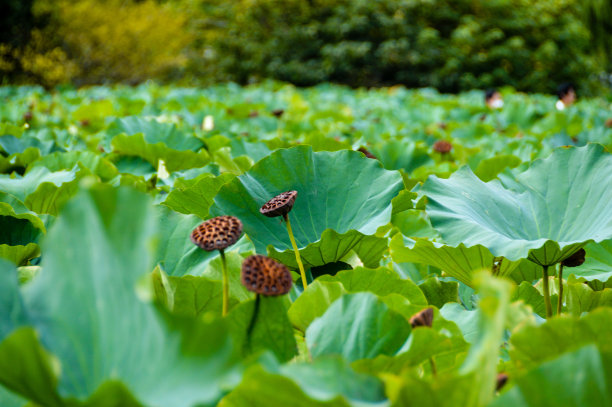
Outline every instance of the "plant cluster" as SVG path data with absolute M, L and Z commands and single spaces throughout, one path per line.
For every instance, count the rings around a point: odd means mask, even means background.
M 612 406 L 611 370 L 612 314 L 612 164 L 609 102 L 585 98 L 562 112 L 554 110 L 554 98 L 503 91 L 504 109 L 488 110 L 480 94 L 443 95 L 431 90 L 407 90 L 400 87 L 363 91 L 328 85 L 307 89 L 272 82 L 244 88 L 232 85 L 201 89 L 156 86 L 91 88 L 50 93 L 36 87 L 0 87 L 0 297 L 0 405 L 4 407 L 45 406 L 352 406 Z

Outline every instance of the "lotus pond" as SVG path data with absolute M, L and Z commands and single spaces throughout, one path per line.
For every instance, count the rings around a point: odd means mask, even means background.
M 61 89 L 50 93 L 36 87 L 0 87 L 0 406 L 59 406 L 236 407 L 249 406 L 460 406 L 467 407 L 612 406 L 612 154 L 612 108 L 602 99 L 583 100 L 562 112 L 554 110 L 554 97 L 504 92 L 505 107 L 488 111 L 479 92 L 450 96 L 427 89 L 352 90 L 328 85 L 303 90 L 275 82 L 245 88 L 229 85 L 200 89 L 155 86 Z

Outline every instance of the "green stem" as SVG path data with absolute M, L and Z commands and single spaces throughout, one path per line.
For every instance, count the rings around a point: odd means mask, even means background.
M 254 328 L 256 321 L 260 304 L 260 295 L 256 293 L 255 299 L 254 310 L 250 321 L 247 330 L 247 334 L 246 332 L 247 339 L 245 340 L 249 341 L 250 339 L 249 338 Z
M 228 312 L 229 298 L 229 283 L 227 267 L 225 255 L 223 249 L 219 249 L 222 263 L 223 281 L 223 292 L 222 315 L 226 316 Z
M 544 297 L 546 308 L 546 317 L 547 319 L 552 317 L 552 309 L 550 296 L 549 283 L 548 266 L 543 266 L 543 285 Z
M 563 276 L 562 278 L 563 270 L 563 263 L 560 264 L 559 273 L 559 288 L 557 310 L 557 315 L 560 315 L 562 311 L 563 295 Z
M 437 375 L 437 368 L 434 360 L 433 357 L 430 357 L 429 359 L 431 367 L 433 377 Z
M 284 215 L 284 219 L 286 223 L 289 236 L 295 255 L 299 270 L 300 270 L 301 277 L 304 290 L 307 288 L 307 281 L 305 272 L 304 267 L 302 263 L 299 251 L 293 234 L 288 214 Z

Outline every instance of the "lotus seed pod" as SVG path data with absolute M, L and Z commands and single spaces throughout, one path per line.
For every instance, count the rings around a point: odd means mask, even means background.
M 203 250 L 207 251 L 222 250 L 234 244 L 240 237 L 243 229 L 241 221 L 237 218 L 232 216 L 222 216 L 213 218 L 202 223 L 193 230 L 190 236 L 191 241 Z
M 281 193 L 264 204 L 260 209 L 260 213 L 268 217 L 273 217 L 284 216 L 288 214 L 292 209 L 297 196 L 298 192 L 294 190 Z
M 605 123 L 605 127 L 610 128 L 612 128 L 612 118 L 608 118 L 610 119 L 607 119 Z
M 284 110 L 282 109 L 276 109 L 271 112 L 272 114 L 273 115 L 278 118 L 282 117 L 283 113 L 284 115 Z
M 581 249 L 563 261 L 562 264 L 565 267 L 577 267 L 581 265 L 585 262 L 585 257 L 586 253 L 585 249 Z
M 452 144 L 449 142 L 444 140 L 440 140 L 436 142 L 435 142 L 433 146 L 434 151 L 444 154 L 449 153 L 452 149 Z
M 360 147 L 357 151 L 358 151 L 362 153 L 368 158 L 373 159 L 377 159 L 377 157 L 375 156 L 369 151 L 364 147 Z
M 277 296 L 286 294 L 290 291 L 293 281 L 290 273 L 286 266 L 268 257 L 261 255 L 251 255 L 242 262 L 241 275 L 241 282 L 249 291 L 266 296 Z
M 421 327 L 431 327 L 433 323 L 433 319 L 434 315 L 432 308 L 427 308 L 414 315 L 410 319 L 410 323 L 412 328 Z
M 509 378 L 507 374 L 505 373 L 500 373 L 497 375 L 496 382 L 496 391 L 498 391 L 502 389 L 507 382 Z

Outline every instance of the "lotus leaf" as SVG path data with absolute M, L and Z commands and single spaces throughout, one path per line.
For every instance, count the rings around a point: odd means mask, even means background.
M 258 252 L 267 252 L 278 257 L 277 252 L 288 252 L 285 258 L 292 255 L 286 229 L 277 218 L 268 218 L 259 214 L 259 208 L 270 199 L 282 192 L 293 190 L 298 191 L 298 196 L 290 217 L 296 240 L 305 265 L 312 267 L 340 260 L 352 250 L 359 250 L 358 254 L 366 259 L 372 248 L 372 243 L 360 249 L 359 244 L 369 236 L 374 235 L 378 228 L 390 222 L 392 207 L 391 200 L 404 188 L 400 173 L 383 170 L 375 160 L 365 158 L 361 153 L 349 151 L 327 152 L 314 152 L 307 145 L 287 149 L 280 149 L 255 164 L 251 170 L 222 187 L 210 211 L 213 216 L 230 215 L 238 217 L 243 223 L 245 232 L 251 238 Z M 371 258 L 369 264 L 376 262 Z

